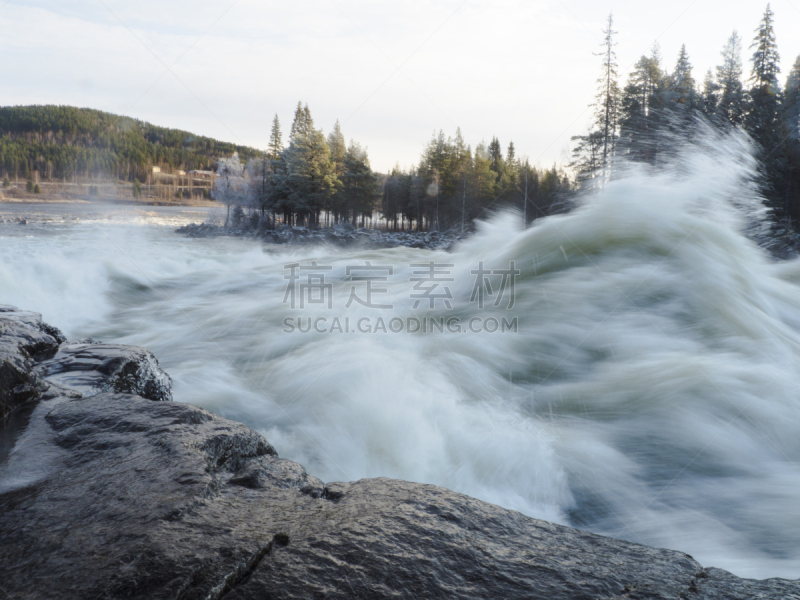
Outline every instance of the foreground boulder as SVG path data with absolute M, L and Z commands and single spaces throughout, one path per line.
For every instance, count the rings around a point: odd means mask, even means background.
M 65 339 L 60 331 L 42 322 L 41 315 L 32 312 L 22 311 L 12 306 L 0 305 L 0 421 L 19 405 L 36 397 L 42 385 L 33 368 L 37 358 L 42 358 L 54 354 Z
M 5 597 L 33 599 L 88 598 L 269 599 L 310 598 L 404 598 L 691 599 L 800 598 L 800 582 L 743 580 L 719 569 L 705 569 L 686 554 L 633 544 L 541 521 L 437 487 L 387 479 L 325 484 L 295 463 L 281 458 L 259 433 L 188 404 L 152 401 L 131 393 L 67 390 L 69 361 L 61 361 L 60 383 L 47 383 L 45 368 L 40 377 L 48 388 L 14 413 L 27 411 L 26 417 L 3 433 L 17 436 L 13 449 L 0 463 L 0 583 Z

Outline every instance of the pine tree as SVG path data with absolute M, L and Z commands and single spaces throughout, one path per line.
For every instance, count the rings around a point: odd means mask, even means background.
M 517 169 L 517 162 L 515 148 L 513 141 L 510 141 L 507 151 L 506 156 L 506 164 L 512 169 Z
M 346 205 L 351 215 L 351 221 L 355 226 L 357 217 L 361 217 L 362 227 L 364 224 L 365 218 L 372 215 L 379 192 L 377 177 L 371 170 L 366 150 L 362 149 L 360 145 L 351 141 L 344 158 L 344 172 L 342 178 L 342 193 L 346 200 Z
M 346 142 L 340 126 L 339 120 L 337 120 L 332 131 L 328 136 L 327 141 L 331 154 L 331 160 L 338 180 L 342 183 L 345 170 L 345 160 L 347 152 Z M 339 190 L 330 200 L 330 208 L 337 219 L 345 211 L 347 201 L 340 186 Z
M 485 143 L 481 142 L 476 148 L 474 154 L 474 166 L 472 172 L 468 177 L 469 194 L 474 200 L 476 207 L 476 216 L 480 216 L 494 199 L 496 182 L 496 174 L 491 167 L 492 161 L 489 152 Z
M 312 117 L 307 103 L 303 107 L 303 119 L 304 129 L 303 134 L 307 135 L 313 130 L 314 126 Z
M 798 56 L 788 76 L 785 89 L 783 108 L 783 118 L 787 135 L 787 169 L 786 178 L 787 182 L 786 199 L 789 214 L 795 223 L 800 222 L 800 56 Z
M 309 109 L 298 104 L 289 147 L 283 153 L 283 160 L 285 164 L 285 171 L 278 179 L 277 186 L 282 192 L 282 200 L 289 203 L 284 204 L 284 211 L 287 217 L 291 217 L 290 213 L 303 219 L 307 219 L 311 225 L 318 225 L 320 212 L 327 208 L 330 199 L 340 186 L 331 157 L 330 149 L 322 132 L 314 128 Z
M 331 159 L 336 163 L 343 163 L 347 149 L 345 140 L 338 118 L 332 130 L 327 139 L 331 154 Z
M 452 143 L 453 149 L 453 161 L 457 166 L 457 170 L 460 171 L 465 167 L 465 162 L 468 160 L 471 153 L 467 145 L 464 140 L 460 127 L 457 127 L 455 136 Z
M 504 170 L 505 164 L 499 138 L 493 137 L 488 149 L 488 153 L 491 161 L 491 168 L 496 174 L 496 179 L 499 179 Z
M 692 68 L 684 43 L 681 47 L 676 65 L 670 81 L 670 86 L 674 102 L 687 107 L 693 107 L 696 100 L 695 81 L 692 75 Z
M 294 115 L 294 117 L 290 132 L 290 141 L 298 137 L 306 134 L 307 129 L 305 121 L 306 117 L 302 104 L 302 102 L 298 102 Z
M 603 139 L 602 132 L 595 131 L 583 136 L 576 136 L 572 137 L 572 141 L 577 143 L 572 152 L 573 160 L 568 166 L 576 172 L 578 182 L 583 184 L 588 183 L 593 186 L 597 183 L 597 179 L 601 174 L 600 170 L 602 165 Z
M 272 160 L 278 160 L 283 149 L 282 136 L 278 115 L 276 114 L 273 120 L 267 155 Z
M 736 30 L 731 35 L 721 53 L 723 58 L 723 64 L 717 67 L 717 80 L 720 90 L 720 94 L 717 112 L 731 123 L 737 125 L 742 123 L 744 112 L 744 93 L 742 81 L 743 72 L 741 54 L 741 38 Z
M 787 78 L 784 95 L 783 110 L 784 118 L 788 126 L 790 138 L 794 143 L 800 143 L 800 56 L 798 56 Z
M 758 158 L 763 163 L 769 184 L 764 193 L 774 210 L 785 215 L 788 208 L 785 202 L 786 174 L 786 155 L 785 136 L 780 118 L 781 98 L 778 80 L 779 66 L 779 58 L 773 24 L 773 14 L 768 4 L 751 46 L 754 51 L 752 58 L 750 105 L 745 118 L 745 127 L 759 146 Z
M 770 153 L 774 153 L 778 140 L 778 118 L 780 103 L 780 91 L 778 82 L 779 60 L 773 22 L 773 15 L 769 3 L 750 47 L 755 50 L 752 56 L 751 87 L 749 94 L 751 100 L 746 122 L 748 130 L 755 140 L 761 144 L 764 157 Z
M 617 68 L 614 37 L 617 32 L 613 30 L 613 14 L 609 14 L 606 27 L 604 31 L 603 52 L 596 54 L 603 57 L 601 76 L 598 80 L 599 87 L 595 104 L 595 130 L 602 133 L 602 145 L 601 166 L 604 178 L 608 178 L 611 159 L 615 151 L 618 124 L 620 97 Z
M 709 115 L 715 114 L 718 108 L 720 97 L 720 91 L 721 87 L 717 82 L 712 69 L 709 69 L 706 74 L 703 85 L 703 97 L 702 108 L 703 112 Z
M 516 150 L 513 141 L 510 141 L 506 152 L 505 163 L 505 170 L 500 181 L 501 189 L 503 189 L 503 200 L 515 206 L 518 202 L 519 192 L 518 186 L 519 162 L 516 156 Z
M 630 160 L 654 163 L 657 157 L 659 140 L 655 134 L 665 123 L 664 109 L 668 104 L 668 79 L 661 67 L 660 50 L 655 44 L 650 57 L 642 56 L 631 73 L 621 98 L 620 107 L 620 146 L 622 154 Z M 593 144 L 588 144 L 587 148 L 593 148 Z
M 779 66 L 780 57 L 777 48 L 773 20 L 774 14 L 768 4 L 761 22 L 757 30 L 751 49 L 755 49 L 752 59 L 753 64 L 752 68 L 751 81 L 754 88 L 770 89 L 773 94 L 777 94 Z

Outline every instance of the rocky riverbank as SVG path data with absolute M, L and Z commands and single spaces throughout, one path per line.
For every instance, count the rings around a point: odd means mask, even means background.
M 0 505 L 0 588 L 5 598 L 46 599 L 104 598 L 179 599 L 399 598 L 698 599 L 800 598 L 800 581 L 741 579 L 716 568 L 704 568 L 686 554 L 629 543 L 541 521 L 437 487 L 387 479 L 323 483 L 295 462 L 279 458 L 274 448 L 259 433 L 195 407 L 171 401 L 171 380 L 146 349 L 81 340 L 70 343 L 36 314 L 2 306 L 0 310 Z
M 414 248 L 450 250 L 463 236 L 454 230 L 426 232 L 396 232 L 362 228 L 356 228 L 348 224 L 338 225 L 328 228 L 311 229 L 304 227 L 281 226 L 275 229 L 269 229 L 245 224 L 228 228 L 207 223 L 197 224 L 193 223 L 176 229 L 176 232 L 193 237 L 211 237 L 226 236 L 255 238 L 271 244 L 302 245 L 330 244 L 341 247 L 389 248 L 401 246 Z

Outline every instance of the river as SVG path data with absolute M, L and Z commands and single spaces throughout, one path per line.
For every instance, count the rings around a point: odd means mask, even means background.
M 189 239 L 173 232 L 178 225 L 207 218 L 209 209 L 72 204 L 0 205 L 0 301 L 40 312 L 70 338 L 90 338 L 149 347 L 175 381 L 175 398 L 243 422 L 264 434 L 283 457 L 298 461 L 326 482 L 383 476 L 436 484 L 530 515 L 645 544 L 686 551 L 702 562 L 748 577 L 800 577 L 800 262 L 776 262 L 744 233 L 758 225 L 760 201 L 751 184 L 752 162 L 735 140 L 717 150 L 701 149 L 660 174 L 634 171 L 586 198 L 572 213 L 540 220 L 524 231 L 515 213 L 496 214 L 451 253 L 404 248 L 378 250 L 268 246 L 247 238 Z

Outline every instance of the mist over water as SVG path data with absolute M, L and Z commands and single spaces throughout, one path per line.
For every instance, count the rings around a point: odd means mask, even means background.
M 175 381 L 175 397 L 245 423 L 262 432 L 279 451 L 326 481 L 385 476 L 437 484 L 531 515 L 638 542 L 686 551 L 702 562 L 748 577 L 800 577 L 800 262 L 775 263 L 756 243 L 763 211 L 755 186 L 755 167 L 745 138 L 708 135 L 653 172 L 631 167 L 626 176 L 585 197 L 572 213 L 540 220 L 522 231 L 519 215 L 505 213 L 480 224 L 478 232 L 450 253 L 401 248 L 387 250 L 263 247 L 249 239 L 187 239 L 172 232 L 178 223 L 204 217 L 161 209 L 87 216 L 83 207 L 26 208 L 29 225 L 0 224 L 0 301 L 41 312 L 69 335 L 142 345 L 152 350 Z M 283 333 L 286 316 L 334 319 L 433 317 L 518 317 L 519 333 Z M 334 307 L 311 305 L 293 310 L 284 302 L 288 263 L 329 265 Z M 393 304 L 391 311 L 345 305 L 351 289 L 345 267 L 365 263 L 395 267 L 380 300 Z M 452 308 L 413 307 L 413 263 L 451 263 Z M 470 302 L 479 261 L 488 269 L 519 268 L 513 310 Z M 0 207 L 6 218 L 22 207 Z

